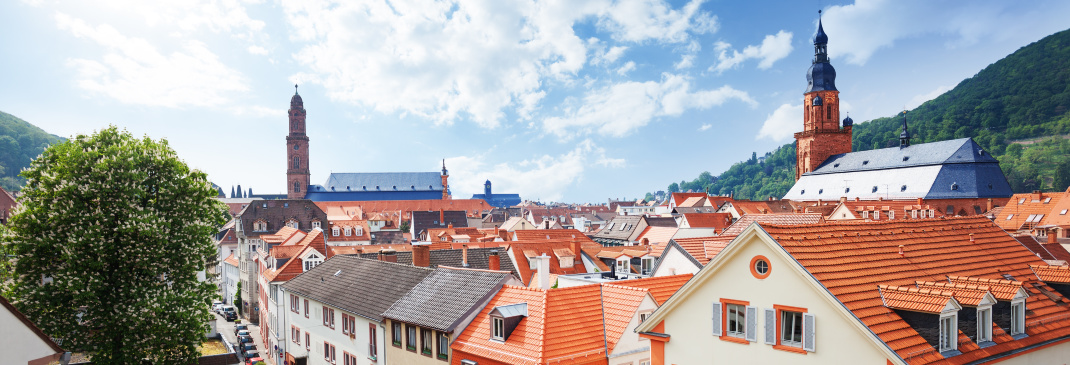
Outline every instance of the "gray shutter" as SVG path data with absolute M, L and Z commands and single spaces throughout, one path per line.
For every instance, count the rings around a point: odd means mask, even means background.
M 771 345 L 776 345 L 776 312 L 774 309 L 764 308 L 765 320 L 764 326 L 765 336 L 765 343 Z
M 721 305 L 718 301 L 712 304 L 712 328 L 713 326 L 712 334 L 715 336 L 722 336 L 722 326 L 721 322 L 722 314 Z
M 805 313 L 803 315 L 803 349 L 810 352 L 815 352 L 815 316 L 811 314 Z
M 746 306 L 746 337 L 747 341 L 756 342 L 757 313 L 757 308 L 752 306 Z

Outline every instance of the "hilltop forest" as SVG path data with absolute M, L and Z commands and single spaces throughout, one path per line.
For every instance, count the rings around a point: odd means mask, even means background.
M 19 175 L 23 168 L 28 167 L 33 159 L 40 155 L 43 150 L 51 144 L 63 140 L 62 138 L 52 135 L 29 123 L 19 118 L 0 111 L 0 186 L 10 192 L 19 191 L 26 182 Z
M 1014 192 L 1028 192 L 1036 189 L 1063 191 L 1070 185 L 1070 123 L 1070 29 L 1037 41 L 988 66 L 972 77 L 962 81 L 953 89 L 904 114 L 857 123 L 853 127 L 853 150 L 858 151 L 897 146 L 903 117 L 907 120 L 914 144 L 970 137 L 1000 160 L 1000 165 Z M 733 194 L 738 199 L 762 199 L 782 196 L 794 185 L 795 163 L 795 146 L 794 141 L 760 157 L 756 154 L 746 161 L 736 163 L 718 176 L 703 171 L 695 180 L 672 183 L 668 188 L 669 192 L 708 190 L 712 194 L 724 195 Z

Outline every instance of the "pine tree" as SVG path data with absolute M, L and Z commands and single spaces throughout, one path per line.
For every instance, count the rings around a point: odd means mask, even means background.
M 213 198 L 216 193 L 203 172 L 190 169 L 163 140 L 138 139 L 112 126 L 92 135 L 82 135 L 50 147 L 21 174 L 27 180 L 19 210 L 12 218 L 4 240 L 12 247 L 15 274 L 12 302 L 48 335 L 61 340 L 63 348 L 87 352 L 95 364 L 130 364 L 144 362 L 163 364 L 195 364 L 211 316 L 207 306 L 216 296 L 208 269 L 218 261 L 211 236 L 226 219 L 226 207 Z

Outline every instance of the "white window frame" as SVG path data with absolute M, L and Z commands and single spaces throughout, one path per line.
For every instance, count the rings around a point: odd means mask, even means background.
M 652 271 L 654 264 L 654 257 L 642 257 L 641 260 L 641 273 L 644 275 L 650 275 Z
M 913 219 L 917 219 L 918 217 L 918 210 L 911 210 L 911 218 Z
M 891 220 L 895 219 L 895 215 L 894 213 L 895 211 L 890 209 L 887 214 L 888 214 L 888 219 Z
M 872 215 L 874 220 L 879 220 L 880 218 L 880 210 L 874 210 Z
M 779 343 L 784 346 L 802 348 L 803 344 L 803 312 L 797 312 L 793 311 L 781 310 L 778 320 L 780 327 L 780 334 Z M 798 337 L 798 341 L 795 341 L 786 337 L 790 335 L 787 326 L 797 324 L 799 329 Z M 797 322 L 793 323 L 788 323 L 786 318 L 788 315 L 792 316 L 791 321 L 796 321 L 795 315 L 797 315 Z
M 725 319 L 725 335 L 727 336 L 739 338 L 746 338 L 746 316 L 747 306 L 739 304 L 734 304 L 728 303 L 725 307 L 726 314 Z M 735 318 L 736 328 L 732 328 L 733 320 Z M 733 309 L 737 309 L 734 314 Z
M 630 273 L 630 258 L 624 257 L 626 258 L 620 258 L 616 259 L 615 272 L 617 273 L 621 273 L 625 274 Z
M 311 223 L 312 228 L 321 228 L 321 222 L 317 220 Z
M 978 328 L 977 329 L 977 343 L 992 341 L 992 331 L 993 311 L 991 306 L 987 306 L 983 307 L 978 307 L 976 318 Z
M 1018 300 L 1012 301 L 1011 308 L 1011 324 L 1010 333 L 1012 336 L 1026 333 L 1025 332 L 1025 320 L 1026 304 L 1025 299 L 1020 299 Z
M 345 227 L 344 230 L 344 236 L 348 236 L 347 237 L 352 235 L 352 229 L 349 227 Z
M 296 229 L 299 229 L 299 222 L 296 220 L 290 219 L 292 220 L 290 220 L 286 222 L 286 226 L 289 227 Z
M 862 218 L 864 219 L 868 219 L 869 217 L 869 211 L 862 210 Z
M 958 319 L 957 313 L 953 312 L 942 314 L 939 321 L 939 352 L 953 351 L 957 350 L 958 340 Z
M 504 318 L 498 317 L 491 317 L 491 340 L 500 341 L 505 342 L 505 337 Z

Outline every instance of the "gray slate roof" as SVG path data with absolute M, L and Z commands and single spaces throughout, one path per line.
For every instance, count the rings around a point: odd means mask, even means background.
M 452 332 L 460 323 L 474 312 L 482 309 L 484 304 L 513 276 L 507 273 L 445 268 L 439 268 L 414 287 L 409 293 L 399 300 L 384 313 L 383 317 L 445 332 Z
M 387 172 L 383 173 L 332 173 L 324 185 L 325 190 L 336 191 L 414 191 L 442 191 L 443 187 L 440 173 L 436 172 Z
M 489 269 L 489 255 L 491 251 L 499 251 L 500 259 L 499 269 L 502 271 L 507 271 L 512 273 L 518 277 L 517 271 L 513 266 L 512 262 L 504 248 L 468 248 L 468 260 L 469 268 L 478 269 Z M 440 266 L 462 267 L 463 263 L 463 249 L 442 249 L 440 250 L 431 250 L 429 259 L 431 268 L 436 268 Z M 412 252 L 404 251 L 396 253 L 398 264 L 412 265 Z M 377 259 L 379 253 L 364 253 L 359 256 L 368 259 Z
M 432 269 L 360 258 L 352 255 L 337 255 L 282 285 L 285 290 L 366 318 L 377 321 L 382 321 L 382 314 L 425 278 L 432 273 Z
M 813 171 L 803 174 L 804 176 L 846 172 L 901 168 L 905 167 L 962 163 L 999 163 L 996 159 L 986 152 L 970 138 L 959 139 L 912 145 L 904 148 L 896 147 L 847 153 L 831 156 Z
M 642 216 L 627 216 L 617 215 L 603 225 L 602 228 L 594 237 L 600 239 L 622 240 L 627 241 L 634 231 L 642 218 Z M 620 230 L 624 225 L 631 225 L 626 230 Z M 611 223 L 613 227 L 609 227 Z

